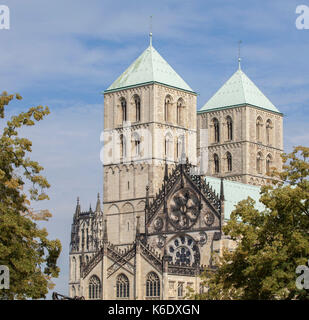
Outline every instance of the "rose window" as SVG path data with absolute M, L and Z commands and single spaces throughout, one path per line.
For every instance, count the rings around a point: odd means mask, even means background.
M 199 251 L 198 247 L 195 242 L 191 237 L 187 236 L 180 236 L 172 240 L 168 245 L 168 251 L 169 255 L 171 258 L 172 262 L 178 265 L 184 266 L 199 263 Z
M 189 228 L 197 221 L 199 213 L 199 203 L 198 199 L 196 195 L 192 190 L 186 188 L 182 189 L 175 193 L 170 203 L 170 207 L 169 214 L 170 222 L 178 229 Z

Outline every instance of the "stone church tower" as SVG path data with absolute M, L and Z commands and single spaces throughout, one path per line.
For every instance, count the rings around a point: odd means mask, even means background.
M 149 186 L 149 198 L 152 199 L 161 186 L 163 180 L 165 159 L 169 168 L 180 161 L 181 154 L 185 149 L 190 162 L 196 164 L 196 94 L 160 55 L 151 44 L 104 93 L 104 123 L 105 143 L 110 143 L 105 147 L 104 162 L 104 192 L 103 209 L 109 232 L 109 240 L 118 245 L 131 243 L 135 238 L 136 220 L 137 216 L 141 216 L 141 228 L 143 233 L 146 186 Z M 190 150 L 186 147 L 190 144 Z
M 260 185 L 270 182 L 269 171 L 271 167 L 281 168 L 282 136 L 282 115 L 245 74 L 240 68 L 197 113 L 197 95 L 153 47 L 150 39 L 150 45 L 104 93 L 103 211 L 98 195 L 96 209 L 82 212 L 78 200 L 72 226 L 70 250 L 70 270 L 69 293 L 71 297 L 82 296 L 86 299 L 183 299 L 190 288 L 197 292 L 204 290 L 199 276 L 206 267 L 215 270 L 216 266 L 213 253 L 221 254 L 223 247 L 234 248 L 236 244 L 223 234 L 222 227 L 229 218 L 237 202 L 249 196 L 257 201 L 257 209 L 262 209 L 259 200 Z
M 207 174 L 211 176 L 223 177 L 227 179 L 254 185 L 262 185 L 270 182 L 269 172 L 272 167 L 282 168 L 281 155 L 283 151 L 283 119 L 282 115 L 278 110 L 265 96 L 247 76 L 242 70 L 239 62 L 239 68 L 232 76 L 215 94 L 198 112 L 198 154 L 200 154 L 200 132 L 205 130 L 208 142 L 204 151 L 208 158 L 208 169 Z

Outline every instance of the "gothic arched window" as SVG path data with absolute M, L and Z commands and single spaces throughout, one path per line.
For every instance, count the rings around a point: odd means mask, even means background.
M 166 96 L 164 104 L 164 120 L 168 122 L 171 122 L 171 100 L 172 100 L 171 96 L 167 95 L 169 96 Z
M 256 163 L 256 167 L 257 173 L 262 174 L 262 157 L 263 157 L 261 153 L 259 152 L 257 155 Z
M 129 298 L 129 281 L 126 275 L 122 274 L 121 274 L 117 277 L 116 284 L 116 297 L 119 298 Z
M 100 299 L 101 295 L 101 283 L 98 277 L 96 276 L 92 276 L 89 280 L 89 286 L 88 284 L 89 292 L 89 299 Z
M 229 141 L 233 140 L 233 122 L 231 117 L 229 115 L 226 119 L 227 129 L 227 138 Z
M 137 95 L 135 95 L 134 98 L 135 107 L 136 111 L 136 121 L 138 121 L 136 122 L 141 121 L 141 104 L 140 97 Z
M 180 137 L 179 137 L 177 141 L 176 156 L 176 157 L 178 161 L 181 156 L 182 152 L 182 148 L 183 136 L 182 136 Z
M 217 154 L 214 154 L 214 171 L 215 173 L 219 173 L 220 171 L 220 169 L 219 158 Z
M 120 136 L 120 155 L 121 159 L 122 157 L 126 157 L 126 139 L 124 135 L 122 133 Z
M 230 152 L 227 152 L 226 158 L 227 160 L 227 171 L 230 172 L 232 171 L 232 156 Z
M 155 272 L 151 272 L 147 275 L 146 282 L 146 297 L 154 297 L 159 298 L 160 296 L 160 280 L 158 276 Z
M 165 157 L 168 159 L 171 158 L 172 146 L 172 136 L 169 132 L 165 137 L 164 148 Z
M 123 123 L 125 121 L 127 121 L 127 104 L 125 99 L 123 98 L 121 98 L 121 105 L 122 119 Z
M 136 132 L 134 132 L 133 135 L 134 146 L 135 152 L 135 156 L 139 156 L 141 151 L 140 147 L 141 145 L 141 139 L 138 133 Z
M 261 117 L 258 117 L 256 123 L 256 138 L 258 142 L 261 141 L 262 137 L 261 136 L 261 130 L 262 124 L 263 122 Z
M 272 138 L 271 134 L 272 132 L 272 123 L 270 119 L 268 119 L 266 123 L 266 134 L 267 144 L 270 145 L 272 141 L 271 137 Z
M 272 158 L 270 154 L 266 157 L 266 172 L 269 176 L 270 173 L 271 163 Z
M 177 102 L 177 124 L 179 125 L 183 125 L 183 120 L 184 104 L 183 99 L 180 98 Z
M 217 120 L 219 119 L 215 118 L 211 121 L 213 122 L 214 132 L 214 141 L 215 143 L 219 143 L 220 139 L 219 121 Z

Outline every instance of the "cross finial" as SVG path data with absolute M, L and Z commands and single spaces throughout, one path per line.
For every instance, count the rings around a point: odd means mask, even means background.
M 149 35 L 150 39 L 150 46 L 152 46 L 152 16 L 150 16 L 150 31 Z
M 240 39 L 238 42 L 238 59 L 239 71 L 241 68 L 241 57 L 240 46 L 242 42 Z

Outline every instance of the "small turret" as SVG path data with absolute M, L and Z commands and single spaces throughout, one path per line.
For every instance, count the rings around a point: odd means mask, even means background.
M 74 219 L 77 219 L 79 216 L 81 212 L 79 197 L 77 197 L 77 203 L 75 212 Z
M 102 212 L 101 211 L 100 195 L 98 192 L 97 196 L 97 200 L 95 212 L 98 213 Z

